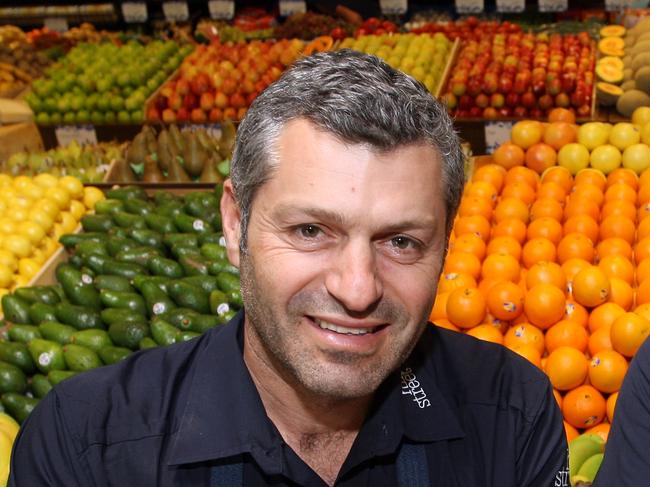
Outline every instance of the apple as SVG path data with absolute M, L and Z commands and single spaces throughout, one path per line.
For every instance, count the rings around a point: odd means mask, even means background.
M 495 108 L 503 108 L 505 103 L 505 99 L 502 93 L 493 93 L 490 98 L 490 106 L 494 107 Z
M 207 112 L 209 112 L 215 105 L 215 97 L 212 93 L 208 92 L 206 92 L 201 95 L 199 103 L 201 109 Z
M 196 96 L 200 96 L 205 93 L 211 88 L 211 84 L 210 79 L 205 72 L 200 72 L 191 79 L 190 86 L 191 90 Z
M 509 107 L 513 108 L 519 104 L 520 100 L 519 101 L 519 97 L 518 93 L 510 92 L 506 94 L 505 99 L 505 105 Z
M 527 108 L 529 109 L 533 107 L 537 104 L 537 99 L 534 94 L 530 91 L 526 91 L 521 97 L 521 102 L 522 106 Z
M 550 110 L 554 105 L 554 101 L 553 97 L 549 94 L 545 94 L 539 98 L 538 101 L 538 105 L 540 109 L 546 111 L 546 110 Z
M 183 107 L 185 108 L 189 111 L 198 106 L 199 99 L 196 95 L 190 92 L 190 93 L 185 94 L 183 98 Z
M 162 111 L 162 118 L 163 122 L 168 123 L 172 123 L 177 121 L 177 117 L 175 111 L 169 108 L 166 109 Z
M 180 109 L 183 105 L 183 100 L 182 96 L 178 93 L 174 92 L 169 98 L 168 101 L 168 105 L 172 110 L 176 110 Z
M 153 121 L 160 121 L 161 119 L 161 113 L 160 111 L 157 107 L 153 106 L 147 110 L 147 119 Z
M 189 93 L 190 91 L 190 85 L 187 79 L 182 78 L 177 81 L 175 91 L 177 93 L 180 95 L 185 95 Z
M 489 97 L 485 94 L 484 93 L 480 93 L 477 97 L 476 95 L 475 104 L 476 106 L 481 108 L 485 108 L 489 106 L 490 102 L 490 101 Z
M 214 102 L 213 102 L 215 107 L 223 110 L 225 108 L 228 106 L 228 97 L 222 92 L 217 92 L 214 98 Z
M 183 107 L 181 107 L 176 113 L 176 120 L 179 122 L 186 122 L 188 121 L 190 117 L 190 113 L 187 108 Z
M 194 123 L 203 123 L 207 122 L 207 116 L 205 111 L 200 108 L 193 108 L 190 114 L 190 120 Z
M 223 110 L 220 108 L 215 107 L 211 109 L 208 115 L 208 120 L 213 123 L 220 122 L 223 120 Z
M 494 119 L 498 118 L 499 114 L 495 108 L 493 107 L 486 107 L 483 112 L 483 117 L 487 119 Z

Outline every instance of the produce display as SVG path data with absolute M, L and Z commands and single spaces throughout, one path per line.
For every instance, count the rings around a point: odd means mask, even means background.
M 121 46 L 110 43 L 94 44 L 79 44 L 55 65 L 47 70 L 47 76 L 34 82 L 31 93 L 25 98 L 36 115 L 38 124 L 81 123 L 135 123 L 143 121 L 145 101 L 181 63 L 184 57 L 192 50 L 192 46 L 180 46 L 174 42 L 153 41 L 145 46 L 133 41 Z
M 227 120 L 240 120 L 246 112 L 247 108 L 262 90 L 279 77 L 286 67 L 293 63 L 301 53 L 304 47 L 304 42 L 297 39 L 288 40 L 284 39 L 277 41 L 257 41 L 222 44 L 218 42 L 208 45 L 200 45 L 183 62 L 174 78 L 164 84 L 147 110 L 146 116 L 149 121 L 206 123 Z
M 0 295 L 4 295 L 10 290 L 28 284 L 51 255 L 59 248 L 58 239 L 61 235 L 75 230 L 79 220 L 92 208 L 98 189 L 90 187 L 84 188 L 79 180 L 71 176 L 66 176 L 59 178 L 47 173 L 42 173 L 34 177 L 20 176 L 13 178 L 5 174 L 0 174 Z
M 0 485 L 5 486 L 8 480 L 12 447 L 19 430 L 19 425 L 12 417 L 0 411 Z
M 124 359 L 134 351 L 188 340 L 211 328 L 225 324 L 242 304 L 238 270 L 227 261 L 221 228 L 219 205 L 221 188 L 219 184 L 214 191 L 193 192 L 182 196 L 160 191 L 149 198 L 141 188 L 127 186 L 109 190 L 106 198 L 95 202 L 94 214 L 84 216 L 81 221 L 84 232 L 64 235 L 59 239 L 70 252 L 69 259 L 56 267 L 56 283 L 20 288 L 2 298 L 5 340 L 0 341 L 0 401 L 9 414 L 22 423 L 37 403 L 53 386 L 73 375 Z
M 296 39 L 310 40 L 320 36 L 329 35 L 335 38 L 342 38 L 352 34 L 353 27 L 345 21 L 326 15 L 309 12 L 299 14 L 295 14 L 290 16 L 281 24 L 275 27 L 273 33 L 273 37 L 280 39 Z
M 425 34 L 419 35 L 413 34 L 375 35 L 361 36 L 357 38 L 347 38 L 340 44 L 340 48 L 350 48 L 358 51 L 376 55 L 384 60 L 393 67 L 402 71 L 412 76 L 424 84 L 431 93 L 436 93 L 442 80 L 443 73 L 452 49 L 452 43 L 442 34 L 438 33 L 433 35 Z
M 103 181 L 112 162 L 123 158 L 123 146 L 113 143 L 101 143 L 97 145 L 89 145 L 81 146 L 74 141 L 67 146 L 40 152 L 19 152 L 12 155 L 0 170 L 13 176 L 35 176 L 42 173 L 50 174 L 57 177 L 66 176 L 74 176 L 84 183 L 95 183 Z
M 203 129 L 192 131 L 180 131 L 174 123 L 167 128 L 162 128 L 158 133 L 149 126 L 145 126 L 129 145 L 124 157 L 116 161 L 108 180 L 122 183 L 131 182 L 138 180 L 149 183 L 171 182 L 176 183 L 188 183 L 195 180 L 202 183 L 212 183 L 221 182 L 229 175 L 230 160 L 235 137 L 235 128 L 231 122 L 223 122 L 219 139 L 212 137 Z
M 508 34 L 499 33 L 463 43 L 443 98 L 455 117 L 480 117 L 491 119 L 499 117 L 542 118 L 554 107 L 572 108 L 580 118 L 590 117 L 591 109 L 595 58 L 595 51 L 592 40 L 587 33 L 559 35 L 543 33 L 537 34 L 517 32 Z
M 436 22 L 417 23 L 411 26 L 410 31 L 414 33 L 428 33 L 430 34 L 441 33 L 451 40 L 474 41 L 478 42 L 485 38 L 498 34 L 506 35 L 516 33 L 521 33 L 522 29 L 519 25 L 506 21 L 501 22 L 494 20 L 480 20 L 473 16 L 472 16 L 452 22 Z
M 604 457 L 604 450 L 606 439 L 597 433 L 579 435 L 569 443 L 569 458 L 572 460 L 570 464 L 570 473 L 571 485 L 575 485 L 579 482 L 593 482 Z
M 599 81 L 596 86 L 598 102 L 604 106 L 615 106 L 618 113 L 629 118 L 637 107 L 650 107 L 650 16 L 639 22 L 636 26 L 628 31 L 622 26 L 612 25 L 601 28 L 601 39 L 598 44 L 599 50 L 602 56 L 596 64 L 596 74 Z
M 13 98 L 27 88 L 35 78 L 41 76 L 43 72 L 51 63 L 48 57 L 35 49 L 33 45 L 29 43 L 24 32 L 15 26 L 1 26 L 0 31 L 0 97 Z

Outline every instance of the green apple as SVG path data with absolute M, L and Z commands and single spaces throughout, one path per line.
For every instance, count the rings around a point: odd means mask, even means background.
M 99 111 L 95 110 L 90 113 L 90 120 L 93 124 L 97 125 L 99 124 L 103 124 L 105 120 L 104 114 Z
M 81 110 L 76 113 L 75 119 L 76 123 L 86 123 L 90 122 L 90 113 L 86 110 Z
M 63 118 L 59 112 L 55 112 L 50 115 L 50 122 L 53 124 L 59 124 L 62 122 Z
M 44 112 L 38 112 L 35 118 L 36 123 L 40 125 L 46 125 L 50 123 L 50 117 L 48 113 Z
M 110 102 L 111 109 L 116 112 L 121 111 L 124 107 L 124 100 L 121 96 L 117 95 L 115 95 L 111 97 Z
M 130 123 L 131 119 L 130 118 L 129 112 L 125 111 L 126 110 L 122 110 L 118 112 L 117 117 L 117 121 L 122 124 L 126 124 Z
M 104 114 L 104 119 L 105 123 L 109 124 L 113 124 L 115 123 L 117 118 L 115 112 L 109 111 Z
M 63 116 L 63 122 L 67 124 L 74 124 L 76 121 L 75 113 L 70 111 L 68 112 L 66 112 Z

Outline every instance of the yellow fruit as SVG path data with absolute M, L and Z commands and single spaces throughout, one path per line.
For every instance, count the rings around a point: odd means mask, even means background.
M 637 143 L 627 147 L 623 152 L 622 161 L 624 167 L 634 170 L 637 174 L 641 174 L 646 169 L 650 166 L 650 148 L 647 144 Z
M 35 203 L 34 208 L 41 210 L 50 216 L 51 219 L 56 219 L 60 211 L 59 207 L 57 203 L 49 199 L 44 198 L 39 200 Z
M 70 195 L 67 189 L 59 186 L 55 186 L 47 189 L 45 193 L 45 197 L 55 202 L 58 206 L 59 210 L 65 210 L 69 207 L 70 201 Z
M 58 184 L 61 187 L 65 188 L 69 193 L 71 198 L 76 199 L 82 198 L 84 193 L 84 189 L 83 185 L 80 180 L 72 176 L 64 176 L 59 179 Z
M 596 147 L 591 153 L 590 158 L 590 166 L 607 174 L 621 165 L 621 160 L 622 158 L 621 153 L 618 148 L 610 144 L 607 144 Z
M 3 482 L 2 485 L 6 485 L 7 480 L 9 473 L 11 452 L 13 444 L 12 440 L 9 435 L 4 433 L 5 432 L 0 432 L 0 482 Z
M 8 186 L 12 184 L 12 177 L 6 174 L 0 174 L 0 187 L 3 187 Z
M 7 266 L 0 264 L 0 287 L 6 288 L 10 286 L 13 280 L 13 271 L 8 268 Z
M 52 227 L 54 223 L 53 219 L 51 218 L 49 214 L 45 212 L 41 209 L 34 208 L 30 212 L 28 217 L 30 221 L 41 226 L 45 233 L 49 232 Z
M 18 225 L 17 230 L 18 234 L 26 237 L 33 244 L 37 244 L 45 237 L 46 233 L 43 228 L 37 223 L 30 221 L 24 221 Z
M 18 267 L 19 274 L 29 279 L 36 275 L 39 270 L 41 265 L 31 258 L 23 258 L 19 260 Z
M 621 122 L 614 125 L 609 137 L 609 142 L 623 152 L 627 147 L 640 142 L 640 129 L 633 124 L 625 122 Z
M 84 204 L 80 201 L 78 200 L 73 200 L 72 202 L 71 200 L 69 211 L 77 221 L 80 220 L 82 216 L 86 213 L 86 208 Z
M 17 189 L 17 190 L 21 190 L 27 187 L 32 184 L 32 180 L 30 177 L 21 175 L 20 176 L 16 176 L 13 181 L 13 187 Z
M 60 215 L 60 222 L 64 233 L 68 233 L 72 232 L 76 229 L 77 225 L 77 221 L 74 217 L 70 212 L 62 212 Z
M 573 176 L 582 169 L 588 167 L 590 159 L 590 153 L 584 145 L 577 143 L 569 143 L 561 148 L 558 154 L 558 165 L 564 167 L 570 171 Z
M 52 238 L 46 237 L 42 243 L 41 246 L 46 259 L 50 257 L 59 247 L 58 240 Z
M 25 237 L 18 235 L 10 235 L 5 238 L 3 243 L 3 247 L 8 251 L 15 255 L 16 257 L 21 258 L 26 257 L 30 255 L 32 251 L 32 245 L 29 240 Z
M 0 220 L 0 233 L 3 233 L 8 235 L 14 233 L 16 230 L 16 222 L 8 218 L 3 218 L 1 219 Z
M 20 287 L 25 287 L 29 285 L 30 283 L 30 279 L 25 276 L 19 274 L 15 276 L 13 285 L 11 288 L 12 291 Z
M 8 435 L 9 439 L 14 442 L 19 430 L 19 425 L 12 417 L 5 413 L 0 413 L 0 430 Z
M 9 212 L 9 217 L 13 220 L 18 223 L 27 220 L 29 215 L 29 210 L 30 209 L 17 207 L 11 210 L 13 211 Z
M 95 187 L 85 187 L 84 190 L 83 203 L 87 208 L 92 210 L 97 202 L 105 199 L 104 193 L 99 189 Z
M 589 122 L 580 126 L 578 130 L 577 141 L 589 150 L 592 150 L 599 146 L 603 145 L 607 143 L 609 130 L 608 124 L 597 122 Z
M 46 173 L 41 173 L 33 178 L 33 182 L 38 185 L 44 188 L 48 188 L 53 187 L 58 185 L 58 179 L 54 176 L 50 174 Z
M 53 227 L 52 233 L 51 237 L 55 240 L 58 241 L 61 236 L 70 232 L 66 232 L 63 228 L 61 223 L 55 223 Z
M 31 184 L 22 190 L 22 194 L 34 200 L 40 199 L 44 194 L 44 189 L 36 184 Z
M 9 289 L 7 288 L 0 288 L 0 299 L 5 295 L 10 293 Z
M 4 200 L 0 200 L 0 214 L 5 214 L 7 206 Z
M 33 253 L 31 259 L 40 266 L 42 266 L 47 259 L 47 258 L 43 249 L 39 248 L 38 248 L 33 251 Z
M 13 273 L 17 268 L 17 260 L 14 254 L 4 249 L 0 249 L 0 264 L 9 268 Z
M 641 137 L 641 141 L 647 145 L 650 145 L 650 122 L 644 124 L 640 131 Z
M 642 106 L 635 109 L 632 115 L 631 119 L 632 123 L 637 125 L 642 126 L 650 122 L 650 107 Z

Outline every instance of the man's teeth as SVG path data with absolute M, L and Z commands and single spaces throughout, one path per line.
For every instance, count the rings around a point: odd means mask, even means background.
M 332 323 L 317 319 L 315 321 L 322 329 L 326 329 L 338 333 L 350 335 L 362 335 L 376 331 L 376 327 L 370 328 L 355 328 L 338 326 Z

